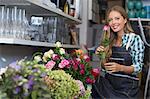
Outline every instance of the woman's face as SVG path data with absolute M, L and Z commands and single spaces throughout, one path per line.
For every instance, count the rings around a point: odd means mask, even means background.
M 115 11 L 111 11 L 109 14 L 108 18 L 109 22 L 109 24 L 111 28 L 114 32 L 123 33 L 124 33 L 124 28 L 125 24 L 127 21 L 127 20 L 123 18 L 123 17 L 119 12 Z

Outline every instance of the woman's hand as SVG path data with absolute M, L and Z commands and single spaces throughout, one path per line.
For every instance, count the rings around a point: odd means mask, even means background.
M 113 62 L 109 62 L 104 64 L 104 68 L 110 73 L 116 72 L 123 71 L 123 65 L 118 64 L 118 63 Z
M 99 53 L 105 51 L 105 48 L 102 46 L 100 46 L 96 49 L 95 54 L 97 54 L 98 56 Z
M 107 52 L 109 50 L 109 46 L 105 47 L 104 46 L 100 46 L 96 49 L 95 54 L 97 54 L 97 55 L 101 52 Z

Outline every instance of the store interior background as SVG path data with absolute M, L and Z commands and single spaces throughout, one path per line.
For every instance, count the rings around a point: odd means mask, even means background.
M 144 9 L 150 6 L 150 0 L 99 0 L 97 1 L 99 2 L 94 4 L 99 4 L 99 12 L 100 18 L 92 18 L 89 22 L 87 30 L 91 32 L 89 34 L 88 32 L 87 41 L 88 42 L 87 45 L 89 47 L 96 46 L 98 45 L 100 40 L 101 34 L 99 34 L 99 32 L 101 33 L 102 31 L 103 23 L 105 23 L 104 21 L 105 17 L 105 13 L 107 8 L 110 8 L 115 5 L 119 5 L 125 8 L 127 12 L 130 19 L 135 18 L 135 19 L 139 17 L 142 18 L 146 19 L 150 19 L 150 10 Z M 139 85 L 141 90 L 140 91 L 140 97 L 142 98 L 144 95 L 145 85 L 150 63 L 150 57 L 149 52 L 150 54 L 150 49 L 149 47 L 145 45 L 146 49 L 145 48 L 145 53 L 144 64 L 142 72 L 140 76 L 140 83 Z M 149 20 L 147 21 L 143 21 L 141 22 L 143 27 L 145 36 L 148 43 L 150 43 L 150 38 L 150 22 Z M 141 37 L 141 32 L 140 30 L 138 21 L 136 21 L 130 20 L 131 24 L 136 34 L 139 34 Z M 94 66 L 99 66 L 99 61 L 95 55 L 92 56 Z M 147 96 L 150 97 L 150 80 L 147 94 L 148 92 Z M 137 7 L 140 5 L 139 2 L 142 2 L 142 7 L 141 9 Z M 140 11 L 144 10 L 144 12 L 139 13 L 143 15 L 140 16 L 138 13 L 137 15 L 138 11 Z M 134 7 L 130 6 L 130 3 L 132 6 L 133 1 L 134 3 Z M 98 22 L 101 24 L 94 24 L 92 23 L 97 23 Z M 130 10 L 129 6 L 130 7 L 132 8 Z M 134 13 L 131 12 L 134 11 Z M 146 15 L 143 14 L 147 13 L 146 14 Z
M 96 46 L 98 45 L 100 40 L 101 34 L 99 34 L 99 32 L 101 33 L 102 31 L 103 23 L 105 23 L 104 21 L 105 17 L 105 13 L 107 8 L 110 8 L 115 5 L 119 5 L 125 8 L 131 21 L 130 21 L 133 28 L 136 34 L 139 34 L 141 37 L 141 32 L 140 30 L 138 21 L 133 21 L 132 18 L 135 19 L 139 17 L 142 18 L 146 19 L 150 19 L 150 10 L 144 9 L 150 6 L 150 0 L 98 0 L 99 8 L 99 12 L 100 18 L 92 18 L 89 22 L 87 30 L 92 32 L 88 33 L 87 40 L 88 43 L 87 44 L 88 47 Z M 142 72 L 140 76 L 140 83 L 139 85 L 141 90 L 140 91 L 140 98 L 142 98 L 144 96 L 146 80 L 149 68 L 150 63 L 150 59 L 149 52 L 150 54 L 150 49 L 149 47 L 145 45 L 146 49 L 145 48 L 145 53 L 144 64 Z M 145 36 L 148 43 L 150 43 L 150 24 L 149 20 L 147 21 L 143 21 L 141 22 L 143 27 Z M 94 66 L 99 66 L 99 61 L 95 55 L 92 56 Z M 149 83 L 148 92 L 147 96 L 150 97 L 150 81 Z M 138 11 L 142 11 L 144 12 L 140 12 L 141 16 L 138 14 L 137 15 Z M 133 6 L 129 6 L 134 2 L 134 8 Z M 94 24 L 92 23 L 97 23 L 98 22 L 101 24 Z M 142 2 L 142 5 L 139 4 L 139 2 Z M 139 8 L 139 5 L 143 7 Z M 131 12 L 134 11 L 134 13 Z M 96 2 L 95 4 L 97 4 Z M 145 14 L 146 12 L 146 16 Z M 89 35 L 90 34 L 92 35 Z
M 115 5 L 119 5 L 125 8 L 127 12 L 131 9 L 128 9 L 128 2 L 133 1 L 137 3 L 138 1 L 142 2 L 142 7 L 146 6 L 150 6 L 150 0 L 79 0 L 80 2 L 80 12 L 78 16 L 76 18 L 82 21 L 81 22 L 73 22 L 68 24 L 73 25 L 75 26 L 74 30 L 77 34 L 76 39 L 77 39 L 77 43 L 74 44 L 78 46 L 81 45 L 81 44 L 87 46 L 85 47 L 89 49 L 89 53 L 95 46 L 98 46 L 100 42 L 102 33 L 102 29 L 104 25 L 105 21 L 105 15 L 106 9 L 111 7 Z M 0 49 L 0 67 L 3 67 L 12 62 L 23 58 L 26 56 L 31 59 L 31 55 L 36 51 L 43 51 L 43 52 L 49 49 L 51 47 L 39 46 L 33 46 L 27 45 L 29 46 L 24 45 L 14 44 L 10 44 L 0 43 L 1 44 Z M 150 53 L 150 51 L 148 47 L 146 45 L 145 54 L 144 65 L 141 77 L 141 81 L 140 85 L 142 92 L 141 90 L 141 95 L 143 95 L 144 91 L 144 87 L 147 74 L 150 60 L 150 55 L 146 53 Z M 63 32 L 68 32 L 67 34 L 62 33 L 60 36 L 60 34 L 56 34 L 58 35 L 57 40 L 59 40 L 65 44 L 73 45 L 74 43 L 71 41 L 72 37 L 71 35 L 71 38 L 68 29 L 69 30 L 64 23 L 61 23 L 56 25 L 60 26 L 58 27 L 63 29 L 56 31 L 60 33 L 63 30 L 67 30 Z M 150 20 L 148 21 L 142 21 L 143 27 L 144 27 L 144 31 L 146 38 L 149 44 L 150 42 Z M 136 33 L 140 35 L 140 33 L 139 26 L 137 21 L 131 21 L 131 24 Z M 99 60 L 96 55 L 92 54 L 91 53 L 92 62 L 93 66 L 99 66 Z M 150 19 L 150 7 L 149 7 L 146 12 L 148 14 L 143 18 Z M 3 5 L 3 2 L 9 1 L 11 5 L 12 0 L 0 0 L 0 4 Z M 38 10 L 29 8 L 31 11 L 34 10 L 33 12 L 38 12 Z M 57 5 L 56 1 L 58 0 L 50 0 L 53 2 Z M 81 48 L 79 47 L 75 47 L 69 48 L 68 46 L 68 49 L 77 48 Z M 31 20 L 29 16 L 28 15 L 27 18 L 30 22 Z M 61 36 L 63 36 L 66 38 L 61 39 Z M 149 90 L 149 97 L 150 95 L 150 89 Z M 59 0 L 62 2 L 64 0 Z M 149 88 L 150 88 L 150 84 L 149 83 Z M 61 15 L 58 17 L 62 17 Z M 132 15 L 129 17 L 133 17 Z M 136 14 L 134 17 L 136 18 Z M 17 0 L 14 0 L 14 1 L 18 1 Z M 18 0 L 19 1 L 21 1 L 22 0 Z M 129 13 L 132 14 L 134 13 Z

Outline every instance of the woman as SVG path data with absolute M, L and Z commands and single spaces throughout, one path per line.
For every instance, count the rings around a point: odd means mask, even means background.
M 106 73 L 104 77 L 100 76 L 93 86 L 92 91 L 92 97 L 95 99 L 102 99 L 106 98 L 115 99 L 128 99 L 133 98 L 137 99 L 138 93 L 139 88 L 138 83 L 139 82 L 138 73 L 140 73 L 143 65 L 144 51 L 145 48 L 143 43 L 139 35 L 135 34 L 134 33 L 129 22 L 129 20 L 127 14 L 123 8 L 119 6 L 115 6 L 113 7 L 107 11 L 106 18 L 107 16 L 107 22 L 110 28 L 110 38 L 111 42 L 109 45 L 109 47 L 105 48 L 102 45 L 97 48 L 95 53 L 98 54 L 102 51 L 106 51 L 107 53 L 107 58 L 102 66 L 103 69 L 105 69 Z

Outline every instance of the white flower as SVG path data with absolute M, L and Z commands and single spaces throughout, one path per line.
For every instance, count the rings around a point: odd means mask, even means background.
M 61 55 L 64 54 L 65 54 L 65 49 L 61 48 L 60 49 L 59 51 Z
M 51 57 L 53 53 L 54 55 L 54 51 L 53 50 L 49 50 L 49 51 L 44 53 L 44 57 L 52 58 Z
M 47 62 L 47 59 L 44 55 L 42 58 L 44 62 Z
M 18 65 L 21 65 L 23 61 L 24 62 L 26 58 L 26 57 L 18 61 L 16 61 L 17 66 Z
M 6 72 L 6 70 L 9 68 L 7 67 L 3 68 L 1 68 L 0 71 L 0 75 L 1 75 Z
M 47 52 L 45 52 L 43 57 L 50 57 L 50 54 Z
M 81 60 L 80 58 L 76 58 L 76 59 L 79 63 Z
M 55 47 L 60 47 L 58 48 L 62 47 L 62 46 L 61 42 L 57 41 L 55 44 Z
M 60 58 L 61 60 L 65 59 L 62 55 Z
M 91 92 L 92 86 L 93 85 L 88 84 L 87 86 L 87 90 L 90 90 Z
M 34 59 L 35 60 L 38 62 L 43 60 L 41 58 L 38 54 L 38 56 L 35 56 Z
M 48 52 L 50 55 L 54 54 L 54 52 L 51 48 Z

